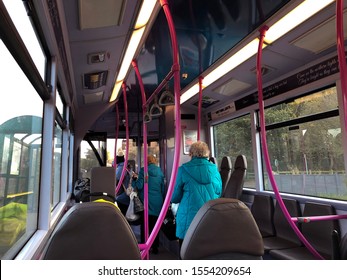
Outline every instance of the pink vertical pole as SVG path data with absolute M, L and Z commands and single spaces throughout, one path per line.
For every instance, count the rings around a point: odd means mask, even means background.
M 162 223 L 164 219 L 169 206 L 173 191 L 180 159 L 181 145 L 181 132 L 180 99 L 180 73 L 179 68 L 178 47 L 176 33 L 174 25 L 168 4 L 168 0 L 160 0 L 161 5 L 163 8 L 165 15 L 167 19 L 170 33 L 172 47 L 173 59 L 173 64 L 172 69 L 174 72 L 174 83 L 175 105 L 175 145 L 174 158 L 171 176 L 166 197 L 165 198 L 162 208 L 156 223 L 146 243 L 148 248 L 151 246 L 154 240 L 160 229 Z
M 344 42 L 343 18 L 343 1 L 339 0 L 337 0 L 336 3 L 336 23 L 337 43 L 337 47 L 339 67 L 340 71 L 339 70 L 340 76 L 341 84 L 343 100 L 344 122 L 345 128 L 345 132 L 347 135 L 347 77 L 346 62 Z
M 147 131 L 147 123 L 143 121 L 143 132 L 144 154 L 144 225 L 145 243 L 147 242 L 149 233 L 148 222 L 148 154 Z M 145 104 L 146 102 L 146 96 L 142 78 L 139 71 L 137 63 L 135 60 L 133 60 L 132 65 L 134 69 L 138 79 L 142 98 L 142 103 Z M 148 248 L 149 250 L 150 246 L 141 247 L 144 249 L 144 253 L 142 256 L 143 258 L 147 256 L 148 259 L 149 255 L 147 254 L 148 252 Z M 143 110 L 143 119 L 145 118 L 144 117 L 147 112 L 146 107 L 142 106 Z
M 262 48 L 266 31 L 268 30 L 268 26 L 264 26 L 260 31 L 260 37 L 257 56 L 257 73 L 258 95 L 258 99 L 260 114 L 260 120 L 261 130 L 260 130 L 262 149 L 263 149 L 264 159 L 266 166 L 269 178 L 278 203 L 285 217 L 292 228 L 296 234 L 303 243 L 312 254 L 318 259 L 324 259 L 312 246 L 306 239 L 302 234 L 294 222 L 293 222 L 289 213 L 285 206 L 280 194 L 274 178 L 268 151 L 266 136 L 265 125 L 264 106 L 262 84 L 261 68 L 262 52 Z
M 199 76 L 199 93 L 198 110 L 198 125 L 197 140 L 200 141 L 201 122 L 202 116 L 201 117 L 202 105 L 202 87 L 203 77 L 201 76 Z
M 126 130 L 126 151 L 125 156 L 124 167 L 122 171 L 121 176 L 116 188 L 116 192 L 117 194 L 123 182 L 125 175 L 126 171 L 127 173 L 127 168 L 129 149 L 129 136 L 128 117 L 128 109 L 127 102 L 126 89 L 126 85 L 123 81 L 122 85 L 123 93 L 124 106 L 125 114 L 125 118 L 126 124 L 125 122 Z

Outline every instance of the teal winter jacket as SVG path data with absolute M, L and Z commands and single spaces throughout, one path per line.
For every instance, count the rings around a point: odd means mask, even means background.
M 207 158 L 194 157 L 188 162 L 179 167 L 174 190 L 171 200 L 172 203 L 179 203 L 176 218 L 176 236 L 181 239 L 183 239 L 195 215 L 205 202 L 221 197 L 222 185 L 221 177 L 216 165 L 210 162 Z
M 148 167 L 148 214 L 154 216 L 159 216 L 162 207 L 165 194 L 164 183 L 164 176 L 160 168 L 154 164 L 149 164 Z M 139 196 L 142 202 L 144 199 L 144 170 L 143 166 L 140 170 L 137 181 L 132 181 L 132 186 L 138 189 Z

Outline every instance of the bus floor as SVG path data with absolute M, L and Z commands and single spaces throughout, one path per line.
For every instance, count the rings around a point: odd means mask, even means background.
M 149 259 L 152 260 L 178 260 L 179 258 L 179 246 L 178 241 L 169 241 L 160 231 L 159 234 L 159 238 L 160 242 L 159 244 L 158 253 L 156 254 L 150 253 Z M 141 238 L 140 237 L 140 230 L 141 230 L 139 225 L 131 225 L 131 226 L 136 237 L 138 242 L 140 242 Z

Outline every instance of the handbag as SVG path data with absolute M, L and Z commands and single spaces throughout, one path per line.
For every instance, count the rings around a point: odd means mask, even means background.
M 169 240 L 171 241 L 179 239 L 176 236 L 176 219 L 174 214 L 173 213 L 170 205 L 167 212 L 164 220 L 163 221 L 161 228 L 161 230 L 168 239 Z
M 136 194 L 133 198 L 134 206 L 134 213 L 140 213 L 140 212 L 144 211 L 144 206 L 143 204 L 137 195 L 137 192 Z
M 140 215 L 135 213 L 134 210 L 134 200 L 130 195 L 130 202 L 125 216 L 128 221 L 131 222 L 138 220 L 140 217 Z

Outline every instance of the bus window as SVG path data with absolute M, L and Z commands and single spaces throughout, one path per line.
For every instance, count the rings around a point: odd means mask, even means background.
M 246 156 L 247 162 L 247 173 L 244 185 L 244 187 L 249 188 L 255 188 L 255 182 L 253 162 L 252 144 L 251 127 L 251 120 L 250 115 L 246 115 L 217 125 L 213 126 L 214 144 L 215 156 L 218 162 L 219 167 L 223 156 L 230 156 L 233 163 L 238 155 L 242 154 Z
M 37 226 L 41 149 L 43 102 L 2 41 L 0 41 L 0 52 L 2 55 L 2 62 L 0 66 L 1 88 L 1 92 L 5 96 L 0 104 L 0 211 L 0 255 L 3 260 L 14 255 L 25 243 L 35 231 Z
M 274 106 L 265 110 L 266 120 L 272 124 L 268 126 L 267 133 L 267 139 L 270 158 L 273 166 L 272 167 L 279 190 L 283 192 L 335 199 L 347 200 L 347 192 L 341 128 L 340 120 L 338 115 L 336 89 L 337 88 L 333 87 L 295 100 L 295 101 Z M 266 177 L 265 182 L 265 190 L 272 190 L 271 186 Z M 264 170 L 265 178 L 267 173 Z

